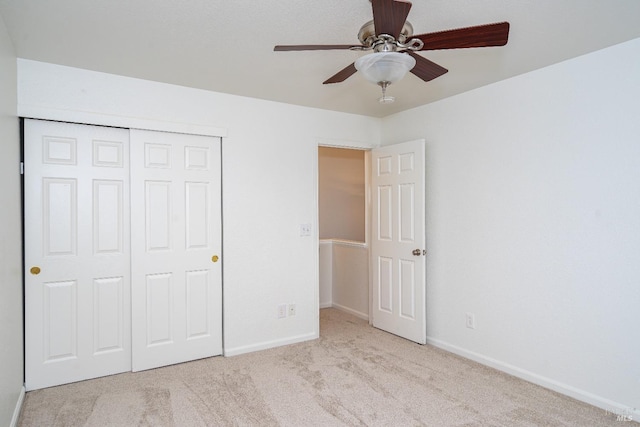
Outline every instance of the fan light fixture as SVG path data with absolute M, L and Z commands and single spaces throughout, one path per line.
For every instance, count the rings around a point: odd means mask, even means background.
M 413 25 L 406 20 L 413 3 L 408 0 L 370 0 L 373 14 L 373 19 L 365 23 L 358 33 L 359 44 L 330 44 L 276 45 L 273 51 L 336 50 L 369 51 L 375 52 L 362 57 L 325 80 L 322 84 L 333 84 L 342 82 L 360 70 L 366 79 L 382 87 L 382 97 L 378 100 L 382 103 L 394 102 L 394 98 L 386 95 L 386 88 L 391 84 L 402 79 L 408 70 L 424 82 L 428 82 L 447 73 L 447 69 L 415 53 L 422 51 L 503 46 L 507 44 L 510 26 L 508 21 L 413 35 Z
M 389 85 L 402 79 L 415 65 L 416 61 L 413 57 L 403 53 L 397 52 L 376 52 L 361 57 L 355 61 L 355 68 L 369 81 L 382 87 L 382 97 L 378 99 L 380 103 L 388 103 L 393 102 L 395 98 L 390 96 L 386 96 L 386 89 Z

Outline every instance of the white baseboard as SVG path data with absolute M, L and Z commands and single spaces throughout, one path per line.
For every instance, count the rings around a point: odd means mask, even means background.
M 343 306 L 339 304 L 334 303 L 330 306 L 332 307 L 350 314 L 367 321 L 369 320 L 369 318 L 368 314 L 360 312 L 345 306 Z
M 326 302 L 324 303 L 320 303 L 319 306 L 320 309 L 330 308 L 332 307 L 332 303 L 330 302 Z
M 300 335 L 277 340 L 267 341 L 255 344 L 232 348 L 224 348 L 224 357 L 230 357 L 247 353 L 288 345 L 316 339 L 318 338 L 318 334 L 315 332 Z
M 465 349 L 437 339 L 427 337 L 427 344 L 434 346 L 501 371 L 562 394 L 597 407 L 609 412 L 613 415 L 627 417 L 627 422 L 630 416 L 633 420 L 640 420 L 640 408 L 630 408 L 622 404 L 594 394 L 554 380 L 492 358 Z
M 21 411 L 26 391 L 24 386 L 22 386 L 14 412 L 10 423 L 10 427 L 17 427 L 17 425 Z

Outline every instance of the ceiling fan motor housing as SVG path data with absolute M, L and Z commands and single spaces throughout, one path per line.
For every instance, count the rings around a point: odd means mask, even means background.
M 364 45 L 372 48 L 375 42 L 378 37 L 376 37 L 374 22 L 375 21 L 371 20 L 364 24 L 360 29 L 358 33 L 358 40 Z M 405 23 L 397 39 L 398 43 L 405 43 L 413 34 L 413 26 L 409 21 L 405 21 Z M 386 35 L 385 36 L 393 38 L 392 36 Z

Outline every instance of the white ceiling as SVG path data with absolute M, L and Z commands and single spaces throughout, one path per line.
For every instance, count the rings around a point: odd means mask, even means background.
M 396 103 L 383 105 L 377 102 L 381 90 L 357 74 L 339 84 L 323 85 L 323 81 L 352 62 L 364 53 L 349 51 L 272 52 L 275 44 L 357 44 L 357 33 L 361 25 L 372 18 L 370 1 L 366 0 L 83 0 L 0 0 L 0 16 L 4 19 L 18 57 L 203 89 L 326 109 L 382 117 L 625 41 L 640 37 L 640 0 L 415 0 L 409 17 L 416 34 L 503 21 L 511 22 L 510 42 L 504 47 L 423 52 L 423 56 L 449 69 L 449 73 L 426 84 L 411 74 L 389 88 L 388 94 L 396 97 Z

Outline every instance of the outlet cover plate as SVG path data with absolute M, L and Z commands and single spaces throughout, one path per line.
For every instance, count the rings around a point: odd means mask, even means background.
M 300 224 L 300 236 L 304 237 L 311 236 L 311 230 L 312 226 L 310 223 L 306 223 L 304 224 Z
M 466 313 L 466 327 L 472 329 L 476 329 L 476 325 L 475 316 L 473 313 Z
M 287 305 L 285 304 L 282 304 L 278 305 L 277 317 L 279 318 L 283 318 L 287 317 Z

